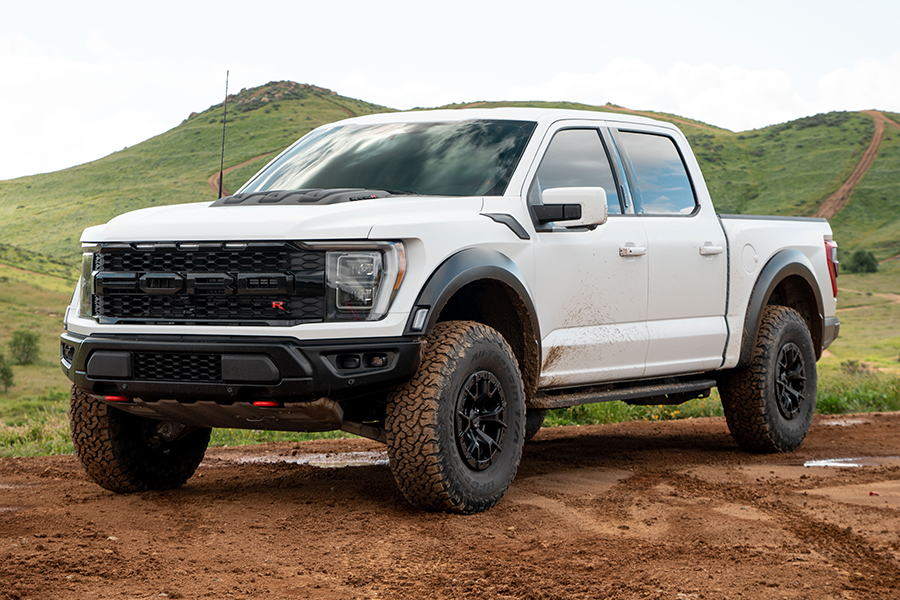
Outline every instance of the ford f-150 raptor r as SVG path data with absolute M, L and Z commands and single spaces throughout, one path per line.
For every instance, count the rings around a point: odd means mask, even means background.
M 471 514 L 498 503 L 514 479 L 525 440 L 536 433 L 547 410 L 612 399 L 639 404 L 677 404 L 719 389 L 731 434 L 743 449 L 766 452 L 789 451 L 800 445 L 810 426 L 816 398 L 816 360 L 838 334 L 836 245 L 825 220 L 717 215 L 688 141 L 675 126 L 645 118 L 592 112 L 514 108 L 396 113 L 349 119 L 313 130 L 275 158 L 236 193 L 212 202 L 152 208 L 131 212 L 84 231 L 82 271 L 61 338 L 61 366 L 73 383 L 70 414 L 74 446 L 90 478 L 115 493 L 179 487 L 192 475 L 204 455 L 212 427 L 310 431 L 342 430 L 385 442 L 395 481 L 412 505 Z

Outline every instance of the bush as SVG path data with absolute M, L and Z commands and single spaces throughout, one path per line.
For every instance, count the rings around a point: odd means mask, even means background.
M 849 259 L 843 264 L 843 268 L 852 273 L 873 273 L 878 271 L 878 262 L 873 253 L 863 249 L 857 249 L 851 254 Z
M 6 361 L 6 357 L 0 352 L 0 384 L 2 384 L 4 388 L 4 392 L 14 385 L 13 373 L 10 365 Z
M 39 337 L 37 333 L 32 332 L 22 329 L 16 331 L 12 333 L 12 338 L 8 345 L 13 363 L 20 365 L 26 365 L 35 363 L 38 359 L 39 349 L 38 345 Z
M 865 364 L 856 360 L 847 360 L 840 363 L 841 370 L 847 375 L 851 376 L 864 375 L 869 375 L 874 372 Z

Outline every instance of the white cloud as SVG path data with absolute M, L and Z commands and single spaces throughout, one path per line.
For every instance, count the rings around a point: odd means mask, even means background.
M 879 109 L 893 111 L 900 111 L 900 53 L 895 53 L 885 59 L 864 58 L 850 68 L 837 69 L 821 79 L 818 86 L 821 103 L 825 110 L 852 110 Z

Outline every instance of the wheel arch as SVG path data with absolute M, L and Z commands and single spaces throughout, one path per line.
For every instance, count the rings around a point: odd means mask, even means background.
M 420 292 L 406 325 L 406 333 L 411 334 L 429 334 L 438 322 L 453 320 L 466 320 L 481 323 L 498 331 L 509 344 L 519 363 L 526 399 L 535 394 L 540 368 L 540 332 L 534 305 L 518 266 L 507 256 L 495 250 L 483 248 L 469 248 L 450 256 L 433 272 Z M 428 309 L 427 321 L 421 331 L 413 330 L 412 326 L 416 315 L 422 309 Z
M 790 307 L 797 311 L 807 324 L 816 354 L 816 359 L 820 358 L 823 350 L 824 310 L 821 292 L 815 275 L 806 256 L 796 249 L 786 249 L 775 254 L 762 269 L 750 297 L 744 323 L 740 358 L 738 368 L 749 365 L 765 307 L 769 305 L 778 305 Z

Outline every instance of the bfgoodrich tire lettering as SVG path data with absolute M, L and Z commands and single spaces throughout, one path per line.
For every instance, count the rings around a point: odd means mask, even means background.
M 73 445 L 88 475 L 99 485 L 111 491 L 119 493 L 178 488 L 190 478 L 202 460 L 209 442 L 211 430 L 207 428 L 193 429 L 169 441 L 162 436 L 159 429 L 163 422 L 132 415 L 109 405 L 82 392 L 73 387 L 70 402 L 70 422 Z
M 814 348 L 806 323 L 795 310 L 781 306 L 767 306 L 764 312 L 750 364 L 747 368 L 728 374 L 720 383 L 719 388 L 726 418 L 731 434 L 743 449 L 760 452 L 790 452 L 801 444 L 808 432 L 815 407 L 817 380 Z
M 521 378 L 515 357 L 503 337 L 492 328 L 472 322 L 453 321 L 438 323 L 428 340 L 422 363 L 412 380 L 394 390 L 388 401 L 386 420 L 388 453 L 392 470 L 401 491 L 413 505 L 429 510 L 439 510 L 468 514 L 484 511 L 497 503 L 506 492 L 514 477 L 520 460 L 524 438 L 525 407 Z

